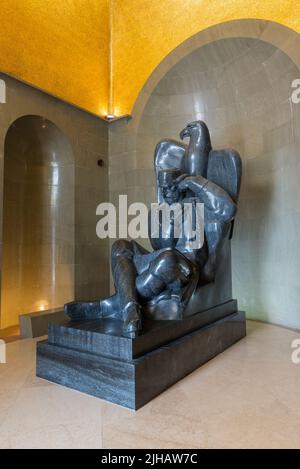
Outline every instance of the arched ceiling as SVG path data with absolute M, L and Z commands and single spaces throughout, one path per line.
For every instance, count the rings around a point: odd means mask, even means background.
M 0 33 L 0 70 L 42 89 L 47 92 L 97 115 L 103 116 L 110 112 L 119 115 L 130 114 L 139 93 L 148 78 L 160 62 L 181 43 L 198 32 L 216 24 L 232 20 L 247 18 L 263 19 L 280 23 L 300 33 L 300 3 L 292 0 L 187 0 L 11 0 L 2 0 L 0 11 L 1 24 Z

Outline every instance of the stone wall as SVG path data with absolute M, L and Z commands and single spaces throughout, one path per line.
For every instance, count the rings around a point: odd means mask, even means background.
M 109 289 L 109 252 L 107 240 L 99 240 L 96 235 L 96 207 L 100 202 L 108 200 L 108 142 L 107 123 L 102 120 L 4 75 L 0 75 L 6 85 L 6 103 L 0 105 L 0 192 L 3 203 L 0 210 L 1 256 L 3 262 L 7 259 L 6 266 L 2 274 L 2 285 L 6 287 L 2 292 L 1 328 L 16 324 L 18 314 L 32 308 L 62 306 L 64 302 L 74 299 L 83 299 L 98 298 L 107 294 Z M 29 229 L 29 218 L 26 222 L 27 230 L 26 243 L 31 246 L 32 265 L 31 273 L 18 267 L 13 271 L 11 253 L 16 249 L 22 249 L 27 263 L 29 250 L 25 256 L 21 233 L 15 233 L 14 239 L 8 234 L 14 232 L 13 220 L 7 216 L 12 213 L 9 209 L 9 201 L 18 194 L 4 193 L 4 167 L 10 168 L 6 175 L 8 179 L 14 176 L 11 145 L 5 145 L 5 138 L 20 121 L 15 121 L 23 116 L 37 116 L 48 120 L 54 126 L 53 145 L 48 152 L 49 139 L 40 138 L 41 151 L 34 155 L 29 147 L 22 155 L 17 148 L 15 157 L 20 160 L 15 167 L 15 177 L 22 172 L 22 156 L 24 164 L 25 153 L 27 162 L 23 169 L 24 181 L 38 182 L 31 177 L 38 172 L 31 165 L 33 158 L 37 164 L 38 154 L 42 158 L 39 166 L 41 184 L 35 188 L 32 233 Z M 59 193 L 56 210 L 51 209 L 51 203 L 37 204 L 40 190 L 41 203 L 51 192 L 47 191 L 47 178 L 51 177 L 52 193 Z M 48 267 L 38 276 L 36 270 L 40 260 L 34 257 L 40 257 L 42 250 L 47 259 Z M 36 292 L 28 302 L 24 297 L 24 286 L 30 284 Z M 55 158 L 63 164 L 58 177 L 54 177 L 54 162 Z M 15 294 L 13 310 L 9 305 L 9 285 Z M 53 152 L 61 146 L 60 137 L 56 139 L 59 134 L 65 143 L 59 155 L 53 156 Z M 22 202 L 24 210 L 31 211 L 27 201 L 23 198 Z M 58 227 L 59 222 L 69 226 L 69 232 Z M 2 220 L 5 224 L 4 231 L 6 238 L 2 244 Z M 40 235 L 39 242 L 34 250 L 34 237 Z M 100 167 L 96 163 L 100 158 L 104 160 L 104 166 Z M 45 229 L 38 229 L 40 216 Z M 11 134 L 11 140 L 17 139 L 17 134 Z M 19 197 L 26 193 L 19 188 Z M 11 250 L 9 245 L 12 241 L 16 243 Z M 18 223 L 15 228 L 20 230 L 22 224 Z M 7 220 L 3 220 L 3 207 Z M 63 206 L 67 200 L 70 206 Z M 36 210 L 39 205 L 39 217 Z M 49 238 L 50 231 L 54 236 Z
M 234 297 L 238 298 L 240 307 L 247 312 L 248 317 L 299 328 L 300 279 L 300 212 L 299 208 L 300 192 L 300 105 L 291 103 L 292 81 L 300 77 L 300 71 L 289 56 L 297 56 L 299 49 L 299 35 L 289 30 L 285 30 L 272 23 L 250 20 L 246 22 L 220 25 L 192 38 L 189 43 L 176 50 L 159 66 L 142 91 L 131 121 L 120 121 L 110 125 L 110 186 L 112 199 L 115 200 L 119 191 L 128 194 L 129 200 L 150 202 L 155 200 L 153 164 L 153 156 L 156 143 L 164 137 L 179 139 L 178 134 L 187 122 L 199 119 L 204 120 L 210 127 L 213 148 L 234 147 L 242 156 L 244 170 L 238 216 L 236 221 L 233 242 L 233 275 Z

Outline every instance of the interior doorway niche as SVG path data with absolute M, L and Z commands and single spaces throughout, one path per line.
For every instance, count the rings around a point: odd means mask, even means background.
M 209 126 L 213 148 L 232 147 L 239 151 L 243 160 L 243 173 L 239 207 L 232 244 L 233 278 L 233 294 L 239 301 L 239 307 L 247 312 L 248 318 L 261 320 L 299 329 L 300 278 L 300 263 L 299 239 L 300 235 L 300 181 L 300 105 L 293 102 L 291 98 L 293 81 L 300 76 L 299 68 L 281 48 L 258 38 L 233 36 L 210 41 L 199 47 L 193 41 L 193 50 L 189 53 L 182 52 L 182 58 L 172 57 L 163 67 L 164 74 L 160 69 L 141 97 L 142 104 L 138 103 L 138 121 L 136 125 L 136 158 L 133 169 L 136 173 L 134 192 L 143 194 L 147 204 L 155 200 L 155 185 L 153 169 L 153 153 L 157 142 L 166 137 L 179 140 L 179 132 L 189 121 L 204 120 Z M 289 37 L 295 48 L 299 46 L 300 39 L 293 31 L 287 31 L 283 46 Z M 269 35 L 278 43 L 282 37 L 275 26 L 268 24 Z M 220 26 L 211 37 L 222 35 Z M 110 162 L 115 157 L 110 152 Z
M 20 314 L 61 306 L 74 298 L 74 219 L 75 215 L 74 204 L 74 160 L 71 147 L 65 135 L 56 125 L 41 116 L 27 115 L 16 120 L 8 129 L 5 140 L 4 165 L 3 232 L 3 257 L 1 299 L 1 329 L 17 324 Z

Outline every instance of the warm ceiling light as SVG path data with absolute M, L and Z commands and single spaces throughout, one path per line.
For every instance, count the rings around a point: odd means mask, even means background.
M 115 115 L 111 114 L 107 114 L 106 117 L 107 120 L 111 120 L 115 118 Z
M 44 300 L 42 300 L 35 303 L 36 310 L 40 311 L 44 311 L 48 309 L 49 306 L 48 301 Z

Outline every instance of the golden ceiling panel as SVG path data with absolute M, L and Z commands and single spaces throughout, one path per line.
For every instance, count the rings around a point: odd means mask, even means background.
M 300 32 L 300 4 L 291 0 L 180 0 L 2 0 L 0 12 L 1 21 L 0 38 L 0 69 L 56 96 L 98 115 L 113 113 L 117 115 L 130 114 L 140 91 L 147 79 L 160 62 L 175 48 L 184 41 L 198 32 L 209 27 L 226 21 L 245 18 L 265 19 L 277 22 Z
M 106 112 L 108 96 L 108 0 L 1 0 L 0 13 L 1 22 L 0 35 L 0 70 L 8 73 L 71 103 L 97 114 Z

